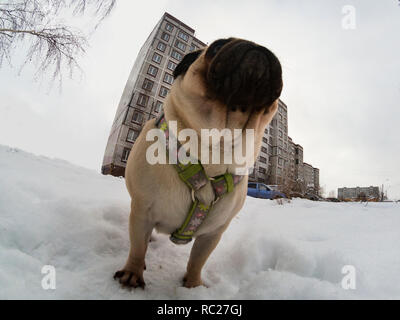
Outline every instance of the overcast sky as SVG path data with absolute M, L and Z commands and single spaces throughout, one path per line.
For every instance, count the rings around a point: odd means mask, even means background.
M 288 105 L 289 119 L 289 136 L 304 147 L 304 161 L 320 169 L 320 182 L 327 192 L 345 186 L 385 185 L 391 198 L 400 198 L 400 133 L 400 57 L 400 6 L 398 0 L 321 1 L 317 0 L 225 1 L 208 0 L 196 1 L 139 1 L 117 0 L 116 8 L 91 37 L 89 50 L 80 61 L 85 75 L 72 79 L 65 79 L 61 94 L 56 88 L 49 93 L 45 79 L 42 84 L 33 81 L 33 71 L 28 67 L 18 76 L 18 67 L 10 68 L 5 64 L 0 70 L 0 143 L 50 157 L 60 158 L 85 167 L 100 171 L 107 139 L 119 100 L 138 51 L 164 12 L 168 12 L 195 29 L 197 38 L 207 43 L 222 37 L 240 37 L 260 43 L 273 51 L 281 61 L 283 67 L 284 87 L 281 98 Z M 356 17 L 355 29 L 343 29 L 342 20 L 348 14 L 341 12 L 345 5 L 354 5 Z M 13 62 L 18 66 L 17 56 Z

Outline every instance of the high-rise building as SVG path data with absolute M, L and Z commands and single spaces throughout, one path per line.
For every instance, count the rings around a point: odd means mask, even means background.
M 283 101 L 279 100 L 277 113 L 265 130 L 263 139 L 261 149 L 254 166 L 254 171 L 249 175 L 249 180 L 271 184 L 281 184 L 287 168 L 289 164 L 289 153 L 288 120 L 287 107 Z
M 157 116 L 162 110 L 164 101 L 173 83 L 173 71 L 186 53 L 205 47 L 204 43 L 195 37 L 195 30 L 166 12 L 155 27 L 140 50 L 130 74 L 118 106 L 107 144 L 102 166 L 102 173 L 117 176 L 124 176 L 125 168 L 129 153 L 145 122 Z
M 307 190 L 309 192 L 313 191 L 315 187 L 315 183 L 314 170 L 313 166 L 309 164 L 304 162 L 303 164 L 304 176 L 305 186 L 306 184 Z
M 294 158 L 295 156 L 295 178 L 298 183 L 303 183 L 304 181 L 304 172 L 303 153 L 303 148 L 302 146 L 298 144 L 294 144 L 295 153 Z
M 319 195 L 320 195 L 320 191 L 319 176 L 319 169 L 317 168 L 313 168 L 314 173 L 313 177 L 314 179 L 313 183 L 314 181 L 314 191 L 313 189 L 314 194 Z

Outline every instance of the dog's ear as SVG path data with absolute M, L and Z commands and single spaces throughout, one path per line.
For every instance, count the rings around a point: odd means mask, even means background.
M 198 50 L 193 52 L 192 52 L 185 55 L 182 61 L 178 64 L 173 73 L 174 79 L 175 79 L 180 75 L 184 75 L 189 68 L 191 64 L 195 61 L 202 52 L 202 50 Z

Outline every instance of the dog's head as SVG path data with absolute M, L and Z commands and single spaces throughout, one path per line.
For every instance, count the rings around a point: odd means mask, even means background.
M 197 85 L 199 89 L 197 93 L 209 100 L 219 102 L 229 110 L 234 111 L 239 110 L 243 112 L 250 111 L 263 111 L 268 113 L 271 106 L 280 96 L 282 88 L 282 72 L 280 62 L 272 52 L 266 48 L 250 41 L 240 39 L 230 38 L 215 41 L 208 48 L 187 54 L 176 68 L 174 72 L 174 78 L 183 77 L 182 82 L 189 82 L 189 86 Z
M 271 121 L 278 108 L 278 101 L 282 88 L 282 72 L 280 63 L 276 56 L 268 49 L 253 42 L 234 38 L 216 40 L 207 48 L 187 54 L 176 68 L 174 72 L 175 81 L 168 98 L 171 103 L 167 104 L 165 110 L 167 117 L 181 119 L 183 126 L 196 130 L 200 137 L 200 129 L 229 129 L 236 132 L 250 129 L 254 129 L 254 153 L 253 158 L 258 154 L 266 125 Z

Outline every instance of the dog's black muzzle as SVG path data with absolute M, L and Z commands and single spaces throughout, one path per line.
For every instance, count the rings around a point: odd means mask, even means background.
M 210 62 L 206 77 L 209 91 L 213 97 L 219 100 L 233 110 L 239 109 L 243 111 L 251 110 L 258 110 L 269 107 L 281 95 L 282 85 L 282 72 L 280 62 L 272 52 L 266 48 L 249 41 L 231 38 L 218 40 L 210 45 L 205 55 L 206 59 Z

